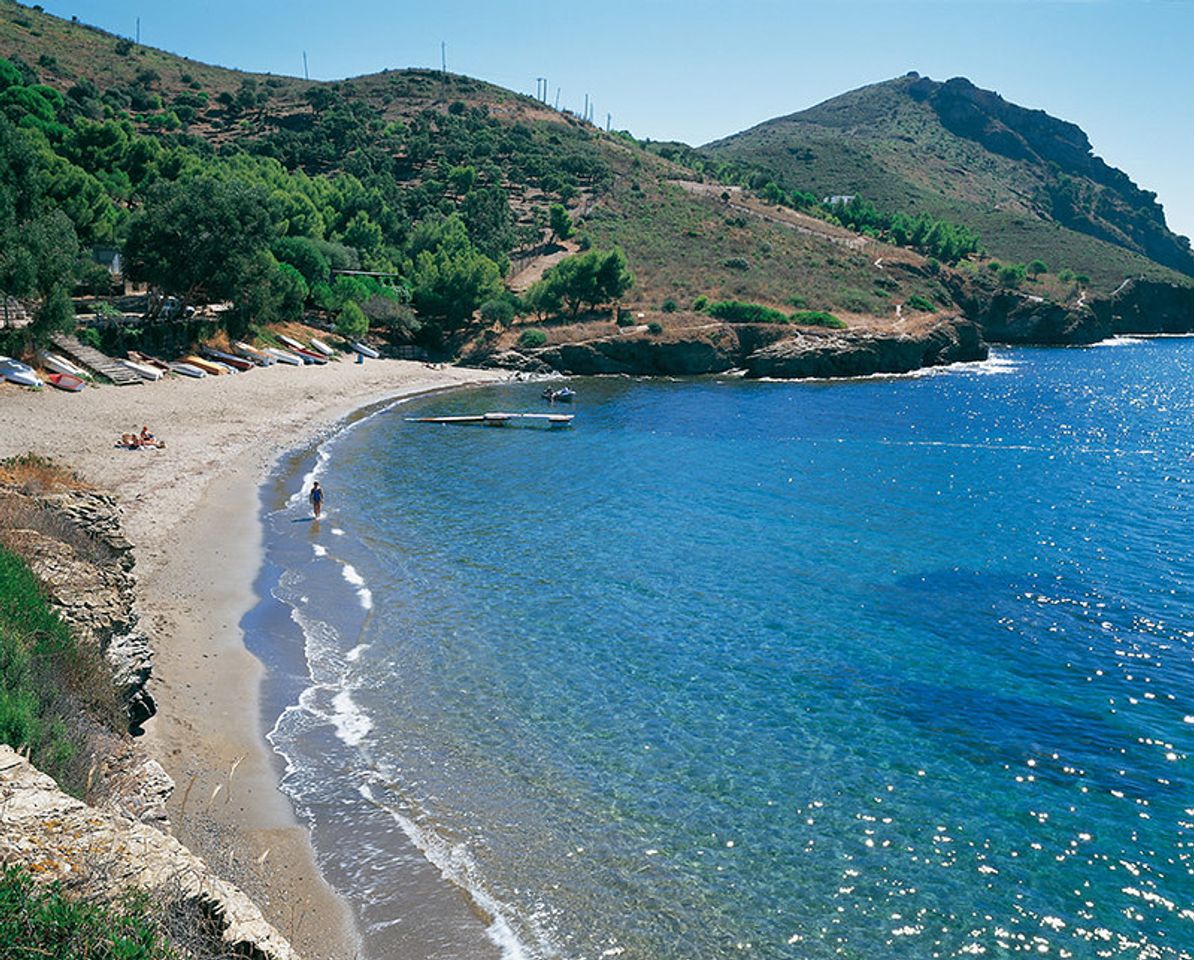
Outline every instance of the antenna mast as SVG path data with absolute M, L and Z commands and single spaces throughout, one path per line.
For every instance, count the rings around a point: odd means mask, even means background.
M 309 81 L 308 61 L 307 52 L 304 50 L 302 53 L 303 64 L 304 74 L 304 79 Z
M 446 42 L 441 40 L 441 73 L 446 77 Z

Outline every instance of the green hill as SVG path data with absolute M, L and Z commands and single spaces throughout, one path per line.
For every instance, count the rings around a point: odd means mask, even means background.
M 692 172 L 644 150 L 626 135 L 610 134 L 530 98 L 471 78 L 424 70 L 395 70 L 326 84 L 209 66 L 10 2 L 0 0 L 0 56 L 10 64 L 0 90 L 0 113 L 6 120 L 10 168 L 19 154 L 34 171 L 24 189 L 31 209 L 9 219 L 14 238 L 32 235 L 25 227 L 55 210 L 66 214 L 82 251 L 97 243 L 123 247 L 134 273 L 186 301 L 232 300 L 244 322 L 293 318 L 301 308 L 337 316 L 347 299 L 391 299 L 366 311 L 374 328 L 388 326 L 400 337 L 454 334 L 469 325 L 480 303 L 503 298 L 530 315 L 502 285 L 517 289 L 563 251 L 547 226 L 552 204 L 564 205 L 575 224 L 574 245 L 623 248 L 637 280 L 622 302 L 640 313 L 687 312 L 697 298 L 755 301 L 789 310 L 796 306 L 883 317 L 909 296 L 949 302 L 943 286 L 925 270 L 879 276 L 871 264 L 880 255 L 920 260 L 906 251 L 850 248 L 828 223 L 765 216 L 748 205 L 731 210 L 717 189 L 694 189 Z M 226 239 L 223 268 L 191 269 L 221 257 L 189 249 L 181 262 L 151 263 L 179 220 L 192 223 L 191 236 L 257 224 L 257 235 Z M 397 282 L 387 291 L 329 278 L 325 264 L 392 274 Z M 53 285 L 4 292 L 48 300 Z M 273 260 L 298 269 L 304 283 L 277 275 Z M 205 194 L 190 187 L 197 178 L 219 182 Z M 256 205 L 263 209 L 260 218 L 241 215 Z M 468 290 L 444 290 L 459 279 Z
M 1156 265 L 1194 276 L 1194 262 L 1187 239 L 1169 232 L 1155 195 L 1136 186 L 1127 175 L 1094 156 L 1087 135 L 1077 126 L 1013 104 L 960 78 L 941 83 L 914 74 L 852 91 L 807 110 L 769 121 L 701 148 L 706 156 L 757 168 L 786 188 L 807 191 L 819 198 L 858 194 L 885 210 L 928 214 L 964 224 L 977 232 L 987 252 L 1000 259 L 1024 262 L 1039 258 L 1054 268 L 1089 274 L 1099 287 L 1113 287 L 1127 275 L 1170 276 Z

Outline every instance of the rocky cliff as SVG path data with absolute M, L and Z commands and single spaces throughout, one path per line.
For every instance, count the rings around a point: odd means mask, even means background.
M 1117 334 L 1170 334 L 1194 332 L 1194 285 L 1139 279 L 1126 281 L 1111 296 L 1088 299 L 1082 296 L 1068 303 L 1060 303 L 1016 289 L 1003 288 L 986 276 L 975 277 L 952 271 L 943 276 L 951 294 L 968 319 L 977 325 L 987 342 L 1018 344 L 1065 345 L 1094 343 Z
M 479 360 L 480 364 L 537 373 L 558 372 L 572 374 L 692 375 L 721 373 L 738 368 L 753 377 L 804 378 L 835 378 L 886 373 L 904 373 L 926 366 L 985 359 L 988 351 L 973 323 L 960 317 L 949 317 L 930 322 L 911 332 L 881 332 L 853 329 L 798 328 L 783 325 L 713 324 L 656 335 L 639 331 L 528 350 L 510 350 Z
M 222 880 L 175 839 L 153 827 L 86 804 L 61 792 L 52 779 L 39 772 L 8 746 L 0 745 L 0 863 L 23 865 L 40 880 L 58 880 L 65 890 L 79 896 L 110 900 L 133 888 L 148 892 L 160 917 L 191 915 L 202 927 L 215 930 L 227 955 L 262 960 L 298 960 L 288 942 L 266 922 L 257 907 L 236 887 Z
M 48 493 L 27 493 L 8 487 L 0 487 L 0 496 L 5 500 L 5 541 L 24 557 L 61 617 L 73 627 L 80 643 L 96 645 L 110 664 L 128 714 L 129 726 L 134 732 L 156 712 L 156 705 L 146 686 L 152 671 L 152 652 L 148 638 L 139 628 L 135 604 L 132 547 L 122 534 L 116 500 L 110 495 L 78 488 Z

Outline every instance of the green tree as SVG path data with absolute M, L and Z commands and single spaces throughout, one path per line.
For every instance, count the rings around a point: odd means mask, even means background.
M 550 205 L 549 212 L 549 226 L 551 233 L 550 240 L 565 240 L 571 237 L 574 227 L 571 217 L 563 205 L 558 203 Z
M 152 190 L 141 213 L 131 222 L 125 250 L 126 270 L 132 279 L 148 282 L 161 291 L 178 296 L 184 306 L 203 296 L 209 300 L 236 299 L 244 292 L 246 270 L 259 253 L 267 253 L 273 234 L 265 190 L 256 184 L 203 177 L 158 185 Z
M 445 220 L 438 245 L 433 249 L 424 249 L 416 255 L 412 275 L 412 302 L 422 318 L 437 321 L 426 328 L 432 335 L 459 328 L 466 323 L 481 303 L 498 295 L 501 290 L 500 273 L 496 264 L 472 246 L 462 222 L 456 216 Z
M 337 318 L 336 329 L 338 333 L 348 339 L 358 339 L 368 332 L 368 319 L 359 305 L 353 301 L 348 301 L 344 305 Z
M 467 195 L 461 205 L 461 216 L 471 240 L 478 250 L 499 265 L 504 262 L 515 241 L 514 219 L 506 192 L 500 187 L 495 186 L 474 190 Z
M 1043 274 L 1048 273 L 1049 267 L 1042 259 L 1033 259 L 1027 266 L 1027 275 L 1035 279 Z

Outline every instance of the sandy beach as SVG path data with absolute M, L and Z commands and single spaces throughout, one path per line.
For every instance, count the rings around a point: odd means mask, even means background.
M 156 649 L 154 692 L 160 712 L 147 725 L 143 742 L 177 782 L 170 818 L 180 839 L 256 897 L 264 913 L 307 958 L 355 957 L 357 943 L 350 912 L 319 876 L 306 827 L 296 819 L 287 799 L 278 789 L 273 755 L 261 734 L 260 662 L 245 649 L 239 622 L 254 603 L 253 583 L 262 558 L 258 487 L 280 455 L 312 441 L 355 410 L 383 400 L 443 388 L 504 379 L 508 373 L 434 368 L 402 361 L 372 361 L 360 366 L 344 360 L 324 367 L 271 367 L 240 375 L 196 380 L 176 379 L 130 387 L 91 388 L 78 395 L 0 384 L 0 458 L 30 452 L 54 458 L 97 486 L 115 493 L 123 504 L 125 529 L 136 550 L 141 620 Z M 167 449 L 130 451 L 113 446 L 120 433 L 138 431 L 143 424 L 167 442 Z

